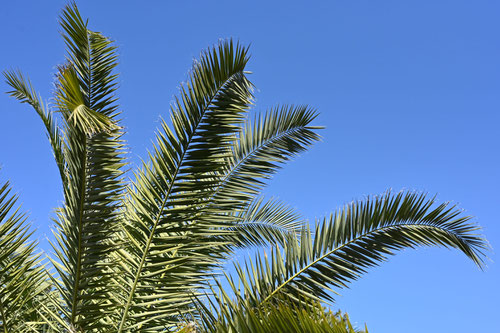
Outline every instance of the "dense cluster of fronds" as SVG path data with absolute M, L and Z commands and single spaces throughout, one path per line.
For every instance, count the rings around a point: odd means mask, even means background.
M 109 38 L 90 30 L 73 3 L 61 14 L 61 24 L 68 53 L 64 64 L 58 68 L 52 107 L 47 107 L 25 76 L 15 70 L 4 73 L 12 96 L 32 107 L 43 120 L 63 184 L 64 202 L 57 210 L 54 247 L 56 257 L 43 265 L 32 244 L 24 215 L 13 209 L 16 199 L 10 195 L 8 185 L 0 187 L 0 329 L 4 332 L 170 332 L 356 332 L 347 318 L 324 308 L 322 302 L 333 300 L 334 292 L 382 261 L 395 250 L 432 245 L 458 248 L 481 267 L 486 242 L 477 232 L 477 227 L 454 206 L 447 204 L 435 205 L 432 198 L 412 192 L 389 193 L 350 204 L 312 226 L 284 202 L 260 196 L 265 183 L 284 163 L 305 150 L 320 138 L 313 123 L 317 113 L 307 106 L 280 106 L 250 117 L 253 96 L 246 66 L 249 60 L 248 49 L 230 40 L 225 40 L 201 54 L 171 107 L 170 122 L 162 121 L 150 154 L 129 182 L 124 178 L 125 146 L 117 101 L 116 48 Z M 271 254 L 236 266 L 236 276 L 229 276 L 224 284 L 233 290 L 223 291 L 217 277 L 223 264 L 237 249 L 262 245 L 272 247 Z

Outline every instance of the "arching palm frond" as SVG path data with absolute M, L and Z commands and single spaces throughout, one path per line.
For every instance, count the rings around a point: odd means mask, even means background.
M 7 92 L 9 95 L 17 99 L 22 103 L 26 103 L 33 107 L 43 122 L 51 145 L 54 157 L 59 170 L 60 175 L 63 186 L 66 186 L 67 182 L 65 172 L 65 168 L 62 149 L 62 140 L 61 131 L 54 118 L 53 112 L 47 109 L 46 107 L 39 97 L 28 78 L 25 78 L 21 72 L 11 71 L 7 71 L 3 73 L 7 83 L 13 90 Z
M 346 283 L 358 278 L 368 267 L 377 265 L 396 250 L 421 246 L 441 246 L 458 249 L 480 267 L 483 266 L 484 252 L 488 247 L 486 240 L 476 233 L 478 228 L 474 223 L 469 223 L 470 217 L 462 216 L 461 211 L 446 202 L 434 207 L 435 200 L 424 195 L 411 192 L 402 192 L 395 195 L 388 193 L 379 197 L 368 198 L 364 201 L 353 202 L 315 226 L 314 233 L 305 228 L 300 237 L 290 238 L 283 249 L 276 248 L 269 257 L 259 257 L 255 263 L 248 263 L 245 268 L 237 266 L 244 296 L 255 306 L 273 301 L 274 297 L 283 296 L 294 299 L 310 298 L 317 301 L 333 300 L 332 295 L 327 292 L 346 287 Z
M 215 238 L 217 228 L 225 224 L 221 219 L 221 211 L 204 209 L 220 179 L 216 175 L 227 155 L 235 133 L 243 119 L 252 97 L 252 86 L 245 75 L 244 69 L 248 60 L 247 49 L 230 41 L 221 41 L 219 45 L 202 54 L 200 60 L 195 63 L 188 83 L 181 87 L 180 96 L 172 108 L 172 129 L 163 121 L 161 130 L 157 135 L 157 141 L 150 159 L 136 175 L 136 179 L 129 194 L 130 198 L 126 208 L 127 217 L 124 226 L 128 247 L 123 253 L 122 263 L 125 270 L 122 283 L 125 289 L 119 332 L 133 330 L 149 331 L 168 326 L 170 321 L 177 322 L 175 316 L 183 312 L 190 301 L 192 290 L 202 286 L 209 270 L 213 268 L 223 257 L 224 244 Z
M 254 205 L 259 201 L 258 197 L 265 185 L 265 180 L 269 179 L 282 165 L 320 139 L 318 134 L 314 130 L 321 128 L 310 124 L 318 114 L 307 106 L 282 106 L 273 109 L 263 114 L 258 114 L 252 121 L 246 120 L 230 148 L 229 155 L 224 159 L 224 163 L 217 176 L 220 181 L 216 185 L 208 203 L 204 209 L 209 210 L 216 208 L 219 213 L 219 219 L 223 219 L 229 222 L 230 227 L 225 234 L 220 237 L 230 244 L 235 243 L 238 247 L 281 243 L 286 235 L 296 233 L 299 222 L 291 209 L 284 206 L 267 203 L 261 207 Z M 297 220 L 293 223 L 284 223 L 283 209 L 287 211 L 288 219 Z
M 31 233 L 24 214 L 20 213 L 18 208 L 14 208 L 17 198 L 10 194 L 9 184 L 6 183 L 0 187 L 0 331 L 8 333 L 25 332 L 31 329 L 37 329 L 42 326 L 43 321 L 38 312 L 39 306 L 38 302 L 42 299 L 44 293 L 48 287 L 46 275 L 39 255 L 35 253 L 36 243 L 29 240 Z
M 265 185 L 264 181 L 277 171 L 282 165 L 293 157 L 304 151 L 312 144 L 320 139 L 319 135 L 314 131 L 323 127 L 311 126 L 311 122 L 318 116 L 315 111 L 306 106 L 282 106 L 273 109 L 263 114 L 259 114 L 251 121 L 246 121 L 231 147 L 231 153 L 226 159 L 224 167 L 220 171 L 223 179 L 214 192 L 214 202 L 219 206 L 226 204 L 231 205 L 235 202 L 252 202 Z

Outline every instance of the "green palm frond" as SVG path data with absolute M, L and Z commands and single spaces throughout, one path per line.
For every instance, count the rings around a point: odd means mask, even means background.
M 122 260 L 125 271 L 122 283 L 126 292 L 123 301 L 125 305 L 121 316 L 119 332 L 126 330 L 138 330 L 147 331 L 168 325 L 170 317 L 177 316 L 190 301 L 192 290 L 202 286 L 208 272 L 221 260 L 224 246 L 212 236 L 217 235 L 215 228 L 225 224 L 221 219 L 223 212 L 200 208 L 207 207 L 215 186 L 220 183 L 220 177 L 215 176 L 228 156 L 230 146 L 252 98 L 252 86 L 245 75 L 244 69 L 248 60 L 247 49 L 230 41 L 221 41 L 218 46 L 206 51 L 194 65 L 188 83 L 181 87 L 180 96 L 172 108 L 172 129 L 163 121 L 161 130 L 157 135 L 157 141 L 150 159 L 136 175 L 136 179 L 129 194 L 130 200 L 126 208 L 127 219 L 124 227 L 128 248 L 124 251 Z
M 251 202 L 245 210 L 235 213 L 234 222 L 228 230 L 234 231 L 223 238 L 230 243 L 234 243 L 238 247 L 243 247 L 282 244 L 292 235 L 298 235 L 305 224 L 304 218 L 295 210 L 281 201 L 273 198 L 266 200 L 262 197 Z
M 4 71 L 4 75 L 6 82 L 13 90 L 6 92 L 11 96 L 17 99 L 22 103 L 26 103 L 33 107 L 33 108 L 40 117 L 46 129 L 48 138 L 52 148 L 54 157 L 59 170 L 60 176 L 64 187 L 67 183 L 65 172 L 65 168 L 62 150 L 62 141 L 61 130 L 54 119 L 53 112 L 47 109 L 32 86 L 31 81 L 20 72 L 10 71 Z
M 98 330 L 113 325 L 112 313 L 116 310 L 117 303 L 114 273 L 115 262 L 113 253 L 118 247 L 117 233 L 121 214 L 123 186 L 121 169 L 125 164 L 123 159 L 124 145 L 121 139 L 122 132 L 114 118 L 116 111 L 114 92 L 116 75 L 110 74 L 116 65 L 114 48 L 112 42 L 99 34 L 88 30 L 76 7 L 73 3 L 66 7 L 60 17 L 68 52 L 68 63 L 60 67 L 57 79 L 55 96 L 57 111 L 62 115 L 65 135 L 62 148 L 67 184 L 64 188 L 64 205 L 57 212 L 55 251 L 58 259 L 52 261 L 61 280 L 55 280 L 64 305 L 59 310 L 74 329 L 88 331 Z
M 226 205 L 233 205 L 240 202 L 251 202 L 260 192 L 264 185 L 264 181 L 277 171 L 283 163 L 307 149 L 311 144 L 320 139 L 319 135 L 314 131 L 323 127 L 312 126 L 311 122 L 318 116 L 315 111 L 306 106 L 282 106 L 273 109 L 263 114 L 258 114 L 253 121 L 247 121 L 239 132 L 231 149 L 231 154 L 227 159 L 224 167 L 221 171 L 223 179 L 214 194 L 214 202 L 219 206 Z
M 43 320 L 37 312 L 39 302 L 47 288 L 47 278 L 39 255 L 35 253 L 36 243 L 29 240 L 31 233 L 24 214 L 20 213 L 18 208 L 14 208 L 17 198 L 10 193 L 9 183 L 6 183 L 0 187 L 0 331 L 8 333 L 23 332 L 30 328 L 38 328 L 43 326 Z
M 248 263 L 245 268 L 237 267 L 243 288 L 242 293 L 255 305 L 272 302 L 273 298 L 282 295 L 293 299 L 310 298 L 317 301 L 334 300 L 328 291 L 346 287 L 348 282 L 358 278 L 368 267 L 377 265 L 395 250 L 425 246 L 441 246 L 458 249 L 480 267 L 483 267 L 484 253 L 488 246 L 484 238 L 477 234 L 478 228 L 476 224 L 469 222 L 470 217 L 461 215 L 461 211 L 447 202 L 434 207 L 435 200 L 425 195 L 411 192 L 401 192 L 395 195 L 388 192 L 381 196 L 351 203 L 315 226 L 314 233 L 307 229 L 303 230 L 300 237 L 290 238 L 282 251 L 277 247 L 269 257 L 258 257 L 255 263 Z
M 255 332 L 270 333 L 301 333 L 305 332 L 312 333 L 369 333 L 365 325 L 365 330 L 355 329 L 351 323 L 348 316 L 325 308 L 319 302 L 308 299 L 304 299 L 299 303 L 284 297 L 276 298 L 273 303 L 269 303 L 258 307 L 252 306 L 247 300 L 240 298 L 236 301 L 231 300 L 229 295 L 224 290 L 219 284 L 220 295 L 210 298 L 208 304 L 199 300 L 196 301 L 198 317 L 189 320 L 185 327 L 197 328 L 190 332 L 223 333 L 251 333 Z
M 253 102 L 253 84 L 247 79 L 248 48 L 226 39 L 201 54 L 171 107 L 170 122 L 162 121 L 149 157 L 136 172 L 133 182 L 124 181 L 125 148 L 117 101 L 117 52 L 113 42 L 98 32 L 91 31 L 72 2 L 62 12 L 60 21 L 67 52 L 66 62 L 58 68 L 52 106 L 43 103 L 26 76 L 16 71 L 4 72 L 10 95 L 34 108 L 44 123 L 63 184 L 64 203 L 56 211 L 53 267 L 46 271 L 34 249 L 24 215 L 13 209 L 16 198 L 10 195 L 8 185 L 0 186 L 0 326 L 4 332 L 84 332 L 107 333 L 180 331 L 185 332 L 357 332 L 346 317 L 325 309 L 322 302 L 333 301 L 333 293 L 384 260 L 396 250 L 421 246 L 441 246 L 459 249 L 482 268 L 487 241 L 478 234 L 479 228 L 454 206 L 447 203 L 436 205 L 434 198 L 412 192 L 390 193 L 351 203 L 315 225 L 313 231 L 294 209 L 276 199 L 264 200 L 261 193 L 266 183 L 281 166 L 320 139 L 313 122 L 318 114 L 308 106 L 279 106 L 248 120 L 247 113 Z M 272 246 L 270 255 L 258 255 L 255 261 L 235 266 L 240 280 L 229 277 L 227 282 L 235 294 L 230 296 L 215 279 L 228 258 L 240 247 Z
M 63 116 L 70 130 L 73 130 L 84 135 L 89 136 L 112 129 L 114 125 L 110 118 L 102 113 L 93 110 L 87 103 L 76 71 L 72 64 L 60 67 L 58 76 L 56 101 L 58 109 Z
M 300 220 L 299 215 L 286 205 L 273 201 L 263 204 L 258 197 L 267 180 L 281 167 L 283 163 L 302 152 L 320 138 L 314 130 L 322 128 L 311 124 L 318 114 L 307 106 L 281 106 L 273 109 L 263 114 L 257 114 L 253 120 L 247 120 L 236 136 L 230 150 L 230 154 L 225 160 L 224 166 L 219 171 L 218 177 L 222 180 L 217 184 L 205 210 L 217 207 L 220 218 L 229 221 L 231 227 L 227 231 L 221 238 L 239 247 L 258 245 L 282 243 L 289 233 L 294 234 L 304 221 Z
M 78 87 L 83 98 L 82 104 L 107 117 L 113 119 L 117 114 L 118 107 L 115 103 L 118 99 L 112 94 L 116 91 L 117 85 L 116 79 L 118 75 L 112 73 L 117 65 L 117 58 L 116 49 L 111 40 L 100 33 L 92 31 L 87 28 L 87 23 L 82 18 L 75 3 L 71 3 L 65 7 L 62 13 L 60 22 L 63 29 L 62 36 L 65 42 L 68 53 L 67 58 L 67 63 L 70 64 L 76 75 L 78 80 Z

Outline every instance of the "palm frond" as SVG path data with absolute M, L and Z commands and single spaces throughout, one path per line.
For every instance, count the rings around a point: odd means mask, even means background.
M 59 110 L 63 116 L 69 129 L 87 136 L 91 136 L 98 133 L 110 130 L 116 126 L 109 117 L 100 112 L 93 110 L 90 105 L 86 104 L 86 97 L 83 91 L 75 67 L 71 64 L 60 67 L 58 76 L 56 100 L 57 105 Z
M 35 254 L 36 243 L 29 240 L 31 233 L 24 214 L 20 213 L 19 208 L 15 208 L 17 197 L 10 194 L 9 184 L 6 183 L 0 187 L 0 330 L 7 333 L 24 332 L 30 327 L 39 327 L 43 325 L 43 320 L 37 312 L 38 304 L 47 287 L 47 280 L 41 260 L 40 255 Z
M 305 224 L 305 220 L 296 210 L 282 202 L 273 198 L 266 200 L 262 197 L 251 202 L 245 210 L 235 212 L 234 223 L 229 229 L 234 232 L 222 237 L 229 243 L 239 247 L 257 246 L 282 244 L 292 235 L 298 235 Z
M 157 135 L 157 141 L 149 162 L 144 164 L 142 170 L 138 171 L 130 193 L 130 200 L 126 208 L 127 217 L 124 227 L 128 248 L 123 254 L 122 262 L 125 270 L 122 283 L 126 289 L 119 331 L 130 330 L 150 331 L 167 326 L 191 303 L 190 296 L 193 290 L 204 284 L 207 272 L 222 259 L 224 245 L 217 241 L 215 229 L 222 224 L 220 211 L 205 209 L 215 186 L 220 183 L 220 177 L 213 175 L 222 167 L 224 159 L 228 156 L 230 146 L 252 98 L 252 86 L 245 75 L 244 69 L 248 60 L 247 49 L 228 40 L 205 52 L 194 65 L 188 83 L 181 87 L 180 94 L 172 108 L 171 119 L 173 130 L 162 120 L 162 129 Z
M 52 111 L 47 109 L 32 86 L 31 81 L 20 72 L 10 71 L 4 71 L 4 75 L 6 82 L 13 90 L 6 92 L 11 96 L 17 99 L 22 103 L 26 103 L 33 107 L 33 108 L 40 117 L 46 129 L 47 134 L 60 175 L 63 186 L 66 186 L 67 182 L 65 172 L 65 168 L 62 150 L 62 135 L 61 130 L 57 124 Z
M 78 86 L 83 99 L 82 104 L 103 115 L 111 119 L 115 117 L 117 113 L 116 97 L 114 96 L 117 86 L 116 80 L 118 75 L 112 73 L 117 64 L 117 58 L 116 49 L 111 40 L 100 33 L 92 31 L 87 28 L 87 23 L 82 18 L 75 3 L 71 3 L 65 7 L 61 15 L 60 23 L 63 29 L 62 36 L 65 42 L 68 53 L 67 59 L 78 80 Z
M 122 175 L 124 145 L 121 140 L 122 132 L 115 118 L 116 110 L 114 93 L 116 75 L 111 73 L 116 65 L 112 41 L 87 29 L 75 5 L 69 4 L 60 17 L 68 52 L 68 62 L 60 68 L 57 78 L 55 97 L 57 109 L 64 121 L 64 140 L 62 148 L 68 183 L 64 188 L 64 206 L 57 211 L 55 252 L 58 260 L 52 260 L 61 280 L 55 280 L 63 302 L 59 311 L 74 330 L 96 331 L 115 326 L 113 315 L 118 303 L 115 293 L 117 288 L 114 277 L 116 261 L 113 252 L 118 249 L 117 231 L 119 226 L 123 190 Z
M 316 333 L 368 333 L 368 329 L 363 330 L 355 329 L 351 323 L 347 315 L 324 308 L 321 303 L 310 299 L 304 299 L 299 303 L 284 297 L 277 298 L 274 302 L 257 307 L 253 306 L 245 299 L 239 297 L 236 301 L 232 301 L 219 283 L 220 295 L 210 298 L 208 304 L 198 299 L 196 303 L 198 317 L 190 319 L 186 327 L 195 327 L 197 332 L 218 333 L 251 333 L 255 332 L 270 333 L 300 333 L 305 332 Z
M 281 106 L 273 109 L 263 114 L 256 115 L 253 121 L 247 121 L 236 138 L 230 154 L 226 161 L 224 168 L 220 171 L 222 175 L 222 180 L 214 193 L 214 203 L 218 206 L 228 205 L 233 206 L 237 203 L 246 203 L 252 201 L 260 192 L 264 185 L 264 181 L 277 171 L 283 163 L 307 149 L 312 144 L 321 138 L 314 130 L 322 128 L 317 126 L 312 126 L 311 122 L 317 117 L 317 112 L 306 106 Z
M 425 246 L 441 246 L 458 249 L 480 267 L 484 264 L 484 252 L 488 247 L 486 241 L 477 232 L 479 228 L 476 224 L 469 222 L 471 218 L 463 215 L 457 207 L 444 202 L 434 207 L 434 198 L 429 199 L 426 195 L 412 192 L 401 192 L 395 195 L 389 192 L 379 197 L 368 198 L 364 201 L 353 202 L 316 225 L 313 233 L 308 228 L 303 230 L 300 237 L 290 238 L 282 251 L 277 247 L 269 257 L 258 257 L 255 263 L 248 263 L 245 268 L 236 267 L 243 286 L 242 293 L 255 305 L 271 302 L 276 297 L 282 295 L 292 299 L 309 298 L 318 301 L 333 301 L 333 296 L 327 292 L 346 287 L 347 283 L 365 273 L 368 267 L 377 265 L 395 250 Z
M 259 203 L 258 196 L 265 185 L 265 180 L 269 179 L 282 165 L 293 157 L 304 151 L 321 137 L 314 131 L 322 127 L 310 125 L 318 113 L 306 106 L 281 106 L 272 109 L 262 114 L 257 114 L 253 120 L 245 122 L 235 138 L 228 157 L 226 158 L 218 176 L 221 180 L 216 186 L 212 195 L 205 209 L 218 208 L 220 219 L 228 220 L 231 226 L 227 231 L 233 231 L 220 237 L 226 241 L 239 247 L 269 244 L 282 243 L 289 233 L 295 233 L 300 224 L 299 217 L 291 208 L 277 202 Z

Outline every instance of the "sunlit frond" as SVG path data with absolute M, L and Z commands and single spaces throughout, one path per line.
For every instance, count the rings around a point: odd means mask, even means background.
M 21 72 L 7 71 L 3 73 L 7 83 L 13 90 L 6 92 L 11 96 L 17 99 L 22 103 L 26 103 L 33 107 L 33 108 L 40 117 L 46 129 L 47 135 L 52 148 L 53 154 L 60 173 L 61 179 L 64 187 L 67 183 L 65 172 L 65 168 L 62 150 L 62 133 L 54 118 L 52 111 L 47 109 L 34 89 L 29 79 L 24 77 L 24 76 Z
M 222 161 L 228 157 L 229 148 L 251 101 L 251 83 L 247 80 L 244 70 L 248 60 L 247 49 L 230 41 L 221 41 L 219 45 L 206 51 L 194 65 L 188 83 L 181 87 L 180 94 L 172 108 L 172 129 L 163 121 L 161 130 L 157 135 L 157 141 L 149 160 L 136 175 L 126 212 L 127 216 L 124 228 L 128 246 L 122 258 L 125 270 L 122 282 L 126 291 L 119 332 L 130 330 L 152 331 L 161 327 L 167 327 L 191 302 L 190 298 L 193 290 L 203 285 L 208 272 L 223 258 L 223 245 L 215 238 L 223 212 L 199 208 L 206 207 L 215 187 L 220 181 L 220 177 L 214 176 L 222 166 Z
M 261 197 L 251 202 L 245 210 L 235 213 L 234 222 L 228 230 L 233 232 L 223 237 L 227 242 L 232 243 L 239 247 L 270 245 L 282 244 L 292 235 L 298 235 L 306 222 L 302 216 L 296 210 L 276 199 L 265 200 Z
M 222 170 L 222 180 L 214 194 L 214 202 L 219 206 L 252 201 L 260 192 L 264 186 L 264 181 L 277 171 L 282 165 L 293 157 L 304 151 L 313 143 L 318 141 L 321 137 L 314 131 L 321 128 L 310 124 L 318 116 L 315 111 L 306 106 L 282 106 L 273 109 L 263 114 L 259 114 L 251 121 L 246 122 L 236 138 L 230 154 Z
M 57 77 L 55 96 L 57 111 L 62 115 L 65 135 L 62 149 L 64 162 L 66 166 L 67 184 L 64 188 L 64 204 L 57 212 L 55 249 L 57 257 L 53 262 L 59 276 L 56 284 L 64 304 L 59 311 L 70 326 L 77 330 L 90 331 L 100 331 L 114 326 L 113 314 L 117 306 L 115 274 L 114 268 L 116 264 L 114 253 L 120 243 L 116 237 L 119 226 L 124 185 L 122 181 L 124 144 L 121 140 L 122 131 L 115 118 L 116 109 L 114 93 L 116 75 L 111 73 L 116 65 L 115 49 L 110 40 L 89 30 L 74 4 L 69 4 L 61 14 L 61 23 L 68 52 L 67 63 L 60 67 Z
M 237 267 L 245 296 L 255 305 L 270 302 L 277 296 L 284 295 L 292 299 L 309 298 L 319 301 L 333 300 L 332 295 L 327 291 L 346 287 L 348 282 L 358 278 L 368 267 L 377 265 L 395 250 L 425 246 L 441 246 L 458 249 L 480 267 L 483 266 L 484 252 L 488 247 L 487 243 L 477 232 L 479 228 L 473 223 L 468 222 L 470 217 L 462 216 L 462 212 L 453 205 L 445 203 L 434 206 L 435 200 L 425 195 L 411 192 L 401 192 L 394 195 L 389 192 L 379 197 L 367 198 L 366 200 L 353 202 L 316 225 L 313 233 L 308 229 L 303 230 L 300 237 L 293 237 L 287 241 L 283 250 L 277 248 L 267 257 L 259 256 L 255 263 L 248 263 L 245 268 Z

